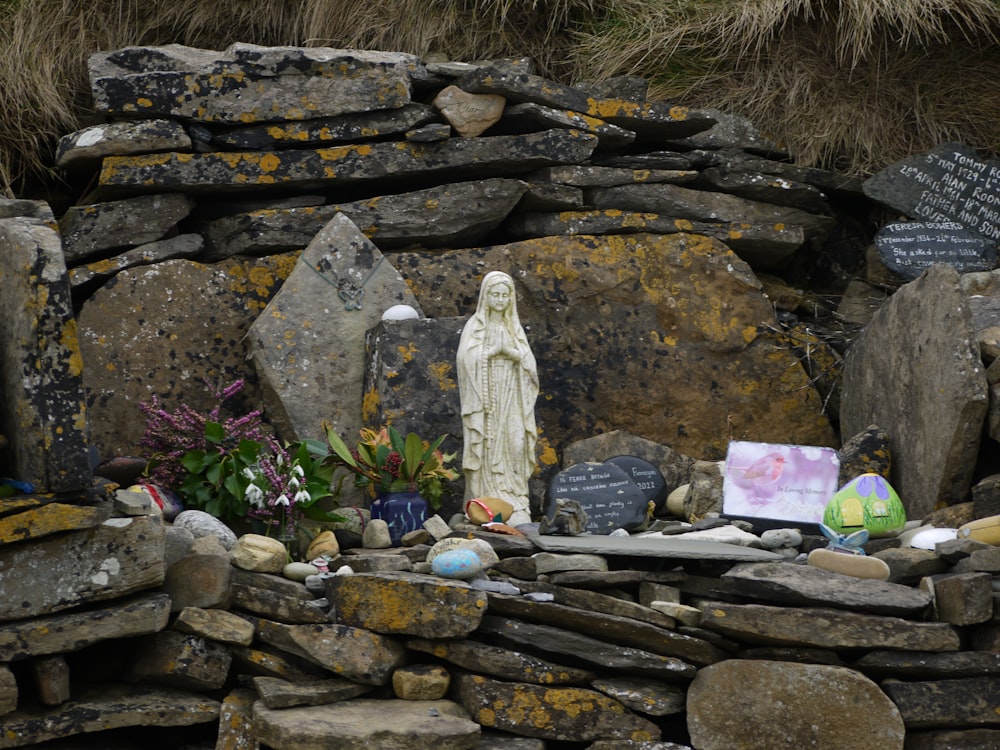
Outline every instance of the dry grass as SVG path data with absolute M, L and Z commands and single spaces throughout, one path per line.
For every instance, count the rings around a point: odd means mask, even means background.
M 802 164 L 834 165 L 862 174 L 947 138 L 962 141 L 996 154 L 1000 147 L 1000 104 L 994 93 L 1000 69 L 1000 2 L 996 0 L 266 0 L 91 0 L 86 4 L 65 0 L 0 0 L 0 193 L 24 195 L 27 187 L 52 184 L 52 151 L 57 138 L 87 123 L 89 100 L 85 59 L 94 51 L 133 45 L 182 44 L 220 50 L 237 41 L 268 45 L 301 44 L 403 51 L 419 55 L 439 52 L 456 61 L 506 56 L 532 56 L 542 74 L 566 82 L 631 73 L 650 79 L 654 96 L 694 106 L 713 106 L 747 115 L 763 130 L 788 145 Z
M 800 163 L 838 168 L 863 175 L 945 139 L 964 141 L 994 155 L 1000 148 L 1000 103 L 994 93 L 1000 66 L 1000 53 L 994 46 L 1000 31 L 1000 4 L 992 0 L 780 0 L 649 3 L 638 0 L 616 0 L 604 21 L 577 34 L 576 76 L 598 78 L 627 73 L 645 76 L 653 82 L 651 95 L 698 107 L 711 106 L 743 114 L 792 151 Z

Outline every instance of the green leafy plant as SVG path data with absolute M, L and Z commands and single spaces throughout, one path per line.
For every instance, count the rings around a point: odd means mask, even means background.
M 424 441 L 415 433 L 410 433 L 404 437 L 394 428 L 390 426 L 378 429 L 364 428 L 360 431 L 360 439 L 352 449 L 328 424 L 325 428 L 331 451 L 326 463 L 334 468 L 343 468 L 354 475 L 355 486 L 366 489 L 373 498 L 389 492 L 402 491 L 418 491 L 435 510 L 440 507 L 446 481 L 457 479 L 458 474 L 447 466 L 455 454 L 443 454 L 439 447 L 448 435 L 443 435 L 431 443 Z

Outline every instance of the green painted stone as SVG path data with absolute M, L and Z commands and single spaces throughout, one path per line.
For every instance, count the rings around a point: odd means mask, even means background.
M 882 476 L 872 473 L 865 473 L 853 479 L 842 487 L 832 496 L 825 509 L 823 523 L 841 533 L 849 533 L 864 528 L 873 536 L 888 535 L 901 529 L 906 521 L 906 513 L 903 504 L 895 490 Z

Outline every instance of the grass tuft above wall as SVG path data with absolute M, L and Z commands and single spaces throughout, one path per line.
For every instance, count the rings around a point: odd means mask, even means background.
M 0 178 L 0 192 L 9 196 L 43 193 L 59 179 L 51 168 L 53 147 L 60 136 L 93 122 L 85 64 L 89 53 L 132 45 L 182 44 L 220 50 L 235 42 L 380 49 L 469 61 L 504 56 L 532 56 L 541 74 L 567 83 L 633 73 L 649 79 L 652 97 L 696 107 L 714 107 L 748 116 L 761 130 L 788 146 L 799 162 L 864 174 L 946 139 L 966 142 L 991 156 L 1000 151 L 1000 98 L 994 94 L 1000 74 L 1000 3 L 996 0 L 557 0 L 212 0 L 96 0 L 75 4 L 64 0 L 0 1 Z

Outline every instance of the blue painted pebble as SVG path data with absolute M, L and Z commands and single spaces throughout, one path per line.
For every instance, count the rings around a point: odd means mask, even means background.
M 433 558 L 431 567 L 434 574 L 443 578 L 464 580 L 473 578 L 481 572 L 482 564 L 476 553 L 470 549 L 454 549 L 440 554 Z

